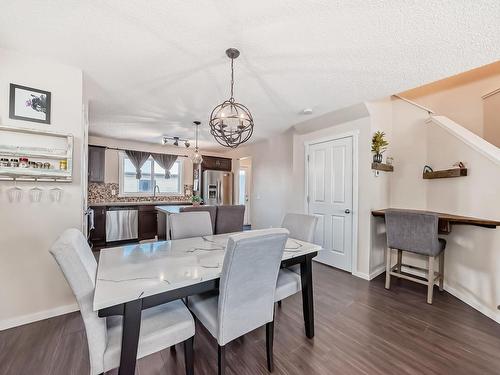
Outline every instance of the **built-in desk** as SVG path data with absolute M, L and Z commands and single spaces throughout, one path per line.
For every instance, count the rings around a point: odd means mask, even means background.
M 451 232 L 452 225 L 470 225 L 493 229 L 500 225 L 500 221 L 470 217 L 444 213 L 430 211 L 420 210 L 411 210 L 414 211 L 425 213 L 425 212 L 438 214 L 439 218 L 439 233 L 443 234 L 447 234 Z M 385 211 L 388 209 L 382 209 L 380 210 L 373 210 L 372 215 L 376 217 L 385 217 Z

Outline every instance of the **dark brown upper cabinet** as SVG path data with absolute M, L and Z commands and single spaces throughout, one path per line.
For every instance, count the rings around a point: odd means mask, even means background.
M 232 170 L 232 159 L 228 158 L 215 157 L 211 156 L 203 156 L 202 169 L 203 170 L 213 170 L 228 171 L 228 172 Z
M 95 183 L 104 183 L 105 167 L 105 152 L 106 148 L 98 146 L 88 146 L 88 181 Z

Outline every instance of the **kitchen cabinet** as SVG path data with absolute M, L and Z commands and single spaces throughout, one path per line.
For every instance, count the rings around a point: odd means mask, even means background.
M 157 221 L 157 212 L 154 205 L 143 205 L 138 207 L 138 232 L 139 240 L 153 239 L 158 234 Z
M 155 205 L 134 205 L 129 207 L 132 209 L 136 208 L 138 212 L 137 224 L 138 228 L 138 238 L 133 240 L 121 241 L 121 243 L 131 243 L 136 242 L 139 240 L 154 239 L 158 234 L 158 223 L 157 212 L 155 209 Z M 116 206 L 91 206 L 90 208 L 94 210 L 94 229 L 89 232 L 89 242 L 92 244 L 93 250 L 99 250 L 102 248 L 118 243 L 119 242 L 106 242 L 106 214 L 108 210 L 113 210 L 120 206 Z
M 94 209 L 94 229 L 90 231 L 89 235 L 89 239 L 92 245 L 94 250 L 97 250 L 105 246 L 106 242 L 106 206 L 94 206 L 89 208 Z
M 203 156 L 202 168 L 202 172 L 204 170 L 211 170 L 228 171 L 228 172 L 232 170 L 232 159 L 228 158 L 217 157 L 209 156 Z
M 106 147 L 94 146 L 89 145 L 88 150 L 88 181 L 94 183 L 104 183 L 105 171 L 105 155 Z

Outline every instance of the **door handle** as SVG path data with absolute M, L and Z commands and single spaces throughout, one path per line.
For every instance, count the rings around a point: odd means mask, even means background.
M 349 209 L 345 209 L 344 213 L 345 211 L 345 214 L 350 214 L 351 211 Z

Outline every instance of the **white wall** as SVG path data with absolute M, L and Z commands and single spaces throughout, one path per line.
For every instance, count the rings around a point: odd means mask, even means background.
M 458 160 L 464 161 L 469 169 L 467 177 L 451 179 L 427 180 L 427 207 L 435 211 L 498 220 L 500 219 L 500 165 L 495 163 L 437 125 L 432 123 L 427 125 L 428 129 L 428 158 L 430 163 L 437 166 L 445 167 Z M 496 307 L 500 302 L 500 230 L 458 225 L 452 228 L 452 233 L 446 236 L 447 244 L 445 255 L 445 289 L 500 323 L 500 312 Z
M 484 122 L 483 101 L 482 96 L 492 91 L 500 88 L 500 61 L 492 64 L 482 67 L 411 90 L 400 95 L 433 110 L 436 114 L 446 116 L 481 137 L 485 136 Z M 497 111 L 497 118 L 500 113 L 500 107 Z
M 292 176 L 292 133 L 288 132 L 273 137 L 268 140 L 257 142 L 244 147 L 239 148 L 226 154 L 227 157 L 232 157 L 234 164 L 234 160 L 245 157 L 251 157 L 252 161 L 251 215 L 252 223 L 252 227 L 257 229 L 280 226 L 284 215 L 288 211 L 290 203 L 290 189 L 293 183 Z
M 394 158 L 395 169 L 390 178 L 390 207 L 424 209 L 483 218 L 499 219 L 500 203 L 498 196 L 500 189 L 500 166 L 469 146 L 451 133 L 432 123 L 428 123 L 428 113 L 406 102 L 397 99 L 392 101 L 392 124 L 390 153 Z M 500 302 L 500 229 L 493 230 L 467 226 L 454 226 L 451 233 L 445 237 L 447 241 L 447 247 L 445 255 L 445 289 L 472 306 L 499 322 L 500 315 L 496 307 Z M 422 180 L 422 169 L 425 164 L 431 165 L 435 170 L 447 168 L 457 161 L 463 161 L 469 169 L 467 177 L 450 179 Z M 404 262 L 424 267 L 427 262 L 420 257 L 404 254 Z M 385 238 L 383 220 L 376 218 L 373 223 L 380 238 Z M 372 257 L 381 250 L 374 246 L 372 250 Z
M 365 215 L 369 229 L 366 234 L 369 239 L 369 248 L 366 250 L 360 249 L 360 252 L 367 251 L 369 259 L 369 269 L 368 278 L 371 279 L 381 273 L 385 268 L 385 250 L 386 246 L 385 227 L 384 221 L 372 216 L 371 211 L 375 209 L 385 208 L 390 206 L 390 201 L 391 185 L 393 173 L 385 172 L 381 172 L 377 173 L 371 170 L 370 177 L 360 189 L 360 194 L 366 195 L 369 203 Z M 386 134 L 386 138 L 389 143 L 387 150 L 383 154 L 385 158 L 394 156 L 397 151 L 396 145 L 392 142 L 393 136 L 392 122 L 393 109 L 391 100 L 389 98 L 371 102 L 365 103 L 370 115 L 370 132 L 368 142 L 365 152 L 369 154 L 371 159 L 366 165 L 370 165 L 373 159 L 373 155 L 371 152 L 371 138 L 376 131 L 381 131 Z
M 21 324 L 74 310 L 76 306 L 73 295 L 57 265 L 48 251 L 51 245 L 64 230 L 71 227 L 81 228 L 83 219 L 82 153 L 84 129 L 82 114 L 82 70 L 5 50 L 0 50 L 0 125 L 23 127 L 73 134 L 74 138 L 73 183 L 17 183 L 25 192 L 25 196 L 21 203 L 12 203 L 8 201 L 7 190 L 14 186 L 13 182 L 0 182 L 0 301 L 0 329 Z M 50 91 L 52 95 L 51 125 L 9 119 L 9 83 L 14 83 Z M 35 185 L 45 189 L 45 198 L 39 203 L 30 203 L 26 192 Z M 46 191 L 56 185 L 64 190 L 62 201 L 58 203 L 51 202 L 47 197 Z

